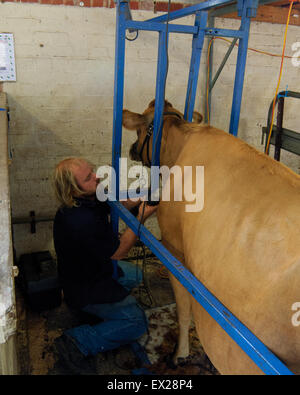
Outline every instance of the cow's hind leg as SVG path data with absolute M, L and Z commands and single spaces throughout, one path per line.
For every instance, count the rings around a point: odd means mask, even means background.
M 175 352 L 173 356 L 173 363 L 178 364 L 182 358 L 183 360 L 189 356 L 189 329 L 191 321 L 191 305 L 190 296 L 188 292 L 170 272 L 169 274 L 170 280 L 174 291 L 176 303 L 178 324 L 179 328 L 179 334 L 177 346 Z

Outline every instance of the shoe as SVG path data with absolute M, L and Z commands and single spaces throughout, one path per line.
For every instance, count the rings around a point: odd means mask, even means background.
M 58 364 L 63 367 L 72 375 L 97 375 L 96 362 L 94 357 L 85 356 L 85 355 L 81 353 L 74 340 L 69 336 L 64 334 L 54 340 L 54 353 L 58 359 Z

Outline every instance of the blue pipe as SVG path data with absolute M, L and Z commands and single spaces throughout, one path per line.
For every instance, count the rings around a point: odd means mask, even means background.
M 159 31 L 159 36 L 158 55 L 157 70 L 156 89 L 155 104 L 154 123 L 153 134 L 152 159 L 152 166 L 160 166 L 160 155 L 161 139 L 163 122 L 162 121 L 164 108 L 165 94 L 165 88 L 168 69 L 168 32 Z M 154 187 L 157 189 L 158 185 Z
M 193 36 L 192 49 L 192 53 L 191 57 L 188 83 L 185 106 L 184 117 L 187 121 L 191 122 L 192 121 L 195 102 L 198 80 L 199 72 L 201 57 L 205 35 L 205 28 L 207 24 L 208 13 L 204 11 L 200 13 L 196 13 L 195 21 L 195 25 L 198 29 L 198 34 Z
M 119 170 L 119 159 L 121 154 L 122 138 L 122 113 L 123 107 L 124 85 L 125 46 L 126 20 L 128 17 L 128 3 L 124 2 L 121 2 L 118 7 L 118 11 L 116 17 L 116 33 L 115 56 L 114 83 L 114 92 L 113 115 L 113 125 L 112 148 L 112 165 L 116 173 L 116 185 L 112 185 L 112 190 L 116 191 L 116 199 L 119 200 L 119 181 L 120 177 Z M 111 218 L 113 230 L 118 235 L 118 215 L 113 208 L 111 214 Z M 114 271 L 113 278 L 118 279 L 117 261 L 113 261 Z
M 229 133 L 237 137 L 238 129 L 243 89 L 244 81 L 244 77 L 245 71 L 248 46 L 249 33 L 251 20 L 247 15 L 247 11 L 250 7 L 251 3 L 251 0 L 244 0 L 243 3 L 241 25 L 240 31 L 243 33 L 243 37 L 239 41 L 238 54 L 237 58 L 235 79 L 234 86 L 232 105 L 231 116 L 229 128 Z

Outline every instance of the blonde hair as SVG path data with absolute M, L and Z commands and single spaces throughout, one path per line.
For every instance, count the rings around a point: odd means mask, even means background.
M 83 158 L 71 157 L 63 160 L 56 165 L 54 175 L 54 187 L 56 198 L 60 202 L 62 206 L 72 207 L 77 205 L 75 197 L 85 196 L 85 192 L 79 187 L 74 176 L 73 171 L 74 166 L 79 166 L 86 162 L 93 170 L 94 166 L 91 162 Z

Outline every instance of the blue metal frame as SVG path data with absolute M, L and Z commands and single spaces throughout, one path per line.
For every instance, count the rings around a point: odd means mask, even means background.
M 198 11 L 195 15 L 195 26 L 198 30 L 198 33 L 193 35 L 192 49 L 192 53 L 191 58 L 189 75 L 187 92 L 186 96 L 185 109 L 184 115 L 185 119 L 191 122 L 193 117 L 193 113 L 196 94 L 200 64 L 201 54 L 203 46 L 205 36 L 206 32 L 206 28 L 208 17 L 208 12 L 204 11 L 200 12 Z
M 113 122 L 113 130 L 112 163 L 117 175 L 116 196 L 119 200 L 119 163 L 122 141 L 122 120 L 124 81 L 125 35 L 126 29 L 136 30 L 159 31 L 158 56 L 156 90 L 155 98 L 156 102 L 154 121 L 152 165 L 159 166 L 160 143 L 162 128 L 162 116 L 164 100 L 164 87 L 168 64 L 166 49 L 168 44 L 169 33 L 175 33 L 193 34 L 193 39 L 190 71 L 184 112 L 186 120 L 191 120 L 194 107 L 201 54 L 205 35 L 218 35 L 237 38 L 240 40 L 233 97 L 231 119 L 229 132 L 237 136 L 247 51 L 250 22 L 250 18 L 255 15 L 258 0 L 238 0 L 238 12 L 241 17 L 241 26 L 239 30 L 207 28 L 207 11 L 217 6 L 224 5 L 232 2 L 232 0 L 211 0 L 160 16 L 143 22 L 133 21 L 130 14 L 128 0 L 116 0 L 116 13 L 115 80 Z M 112 219 L 114 230 L 118 232 L 118 221 L 120 217 L 140 238 L 194 297 L 220 325 L 237 343 L 252 360 L 267 374 L 282 374 L 289 375 L 293 373 L 277 358 L 235 317 L 173 256 L 167 251 L 163 245 L 118 202 L 110 201 L 112 209 Z M 195 13 L 195 26 L 190 26 L 164 23 Z

